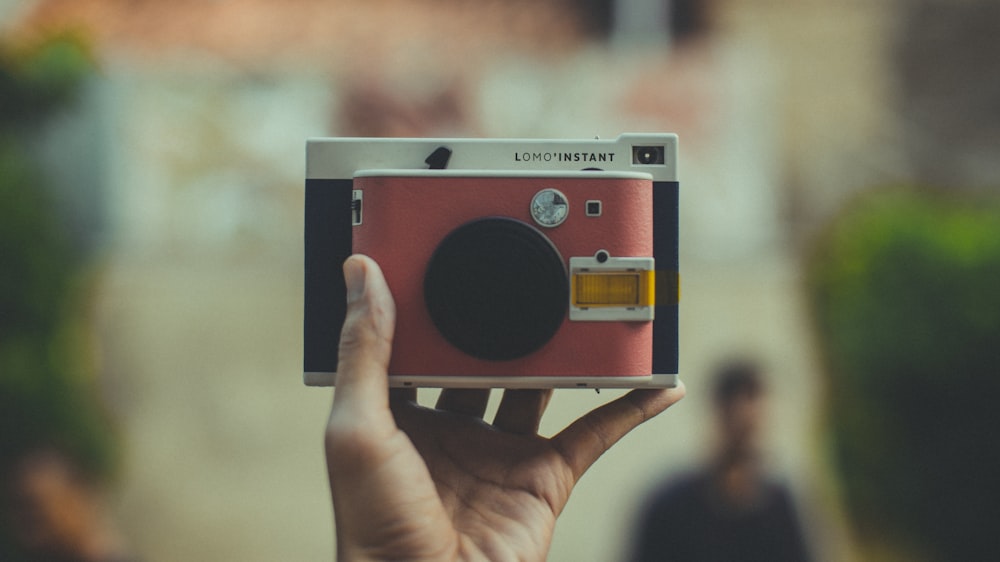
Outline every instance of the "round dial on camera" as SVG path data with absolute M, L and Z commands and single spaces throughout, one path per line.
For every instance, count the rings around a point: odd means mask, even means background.
M 530 209 L 531 215 L 535 222 L 541 226 L 550 228 L 560 225 L 565 221 L 569 214 L 568 201 L 565 195 L 557 189 L 547 188 L 536 193 L 532 199 Z

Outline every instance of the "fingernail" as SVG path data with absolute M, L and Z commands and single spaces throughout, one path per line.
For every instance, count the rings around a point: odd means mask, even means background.
M 344 265 L 344 272 L 347 291 L 347 302 L 352 303 L 361 299 L 365 291 L 365 284 L 366 270 L 360 260 L 356 259 L 348 259 Z

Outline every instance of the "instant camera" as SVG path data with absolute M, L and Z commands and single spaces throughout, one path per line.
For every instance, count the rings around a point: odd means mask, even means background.
M 397 320 L 389 372 L 391 386 L 513 388 L 608 388 L 669 387 L 677 385 L 679 300 L 677 138 L 674 134 L 624 134 L 613 140 L 433 139 L 318 138 L 308 140 L 305 204 L 304 376 L 306 385 L 327 386 L 336 384 L 339 338 L 346 313 L 346 289 L 341 264 L 353 253 L 367 254 L 380 265 L 397 305 Z

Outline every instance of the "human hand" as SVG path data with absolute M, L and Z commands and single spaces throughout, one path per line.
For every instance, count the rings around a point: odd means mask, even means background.
M 418 406 L 415 389 L 389 390 L 387 376 L 395 319 L 395 306 L 379 267 L 369 258 L 354 255 L 343 265 L 348 288 L 348 312 L 340 343 L 337 387 L 326 432 L 326 455 L 336 521 L 338 559 L 345 560 L 543 560 L 548 552 L 556 520 L 580 477 L 599 457 L 628 432 L 684 397 L 684 388 L 635 390 L 586 414 L 550 439 L 536 434 L 552 390 L 506 390 L 492 425 L 482 420 L 490 391 L 443 389 L 435 409 Z

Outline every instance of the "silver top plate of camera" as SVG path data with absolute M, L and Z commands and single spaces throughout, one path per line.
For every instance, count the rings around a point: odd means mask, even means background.
M 677 136 L 669 133 L 647 134 L 625 133 L 614 139 L 547 140 L 541 139 L 482 139 L 314 138 L 307 141 L 307 179 L 337 179 L 352 178 L 358 170 L 377 169 L 415 170 L 428 168 L 427 159 L 443 146 L 451 152 L 445 167 L 449 170 L 520 170 L 577 171 L 582 170 L 627 171 L 649 173 L 654 181 L 677 181 Z

